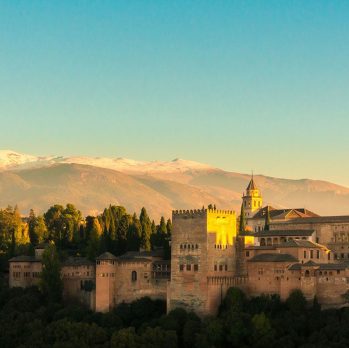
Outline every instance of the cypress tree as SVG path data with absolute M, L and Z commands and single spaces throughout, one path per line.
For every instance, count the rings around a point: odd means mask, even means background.
M 151 248 L 150 238 L 152 231 L 151 226 L 151 222 L 144 206 L 141 210 L 140 217 L 140 221 L 142 229 L 142 234 L 140 246 L 142 248 L 145 250 L 150 250 Z
M 267 209 L 266 211 L 265 220 L 265 224 L 264 229 L 265 231 L 269 231 L 270 229 L 270 225 L 271 221 L 269 207 L 268 205 L 266 208 Z
M 172 230 L 172 223 L 170 219 L 168 219 L 166 225 L 167 233 L 170 234 L 171 234 Z
M 41 280 L 40 285 L 41 291 L 47 296 L 50 301 L 54 302 L 58 302 L 62 299 L 63 283 L 61 277 L 61 267 L 58 254 L 56 248 L 54 244 L 50 244 L 43 253 L 43 257 L 42 261 L 43 265 L 41 276 Z
M 142 228 L 139 220 L 136 215 L 135 212 L 132 218 L 132 221 L 129 227 L 127 237 L 127 250 L 132 251 L 139 251 L 142 235 Z
M 244 210 L 244 206 L 242 203 L 241 208 L 240 219 L 239 228 L 239 232 L 243 232 L 245 231 L 246 223 L 245 215 Z

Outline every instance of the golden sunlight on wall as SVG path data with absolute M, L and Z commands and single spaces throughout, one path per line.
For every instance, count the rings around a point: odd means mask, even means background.
M 207 210 L 207 233 L 216 233 L 216 244 L 227 245 L 233 245 L 233 241 L 236 236 L 236 216 L 235 212 L 231 211 L 221 210 Z

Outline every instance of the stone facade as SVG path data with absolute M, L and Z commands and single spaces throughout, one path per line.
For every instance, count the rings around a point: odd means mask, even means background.
M 277 294 L 283 299 L 287 298 L 292 290 L 301 289 L 308 300 L 312 300 L 315 295 L 321 304 L 327 306 L 341 306 L 345 304 L 344 295 L 349 289 L 349 266 L 345 261 L 349 259 L 349 216 L 323 217 L 305 209 L 275 209 L 271 207 L 262 207 L 262 196 L 252 177 L 243 199 L 248 229 L 237 234 L 236 212 L 224 210 L 197 210 L 173 211 L 172 216 L 173 227 L 171 245 L 171 260 L 164 260 L 160 251 L 151 251 L 129 252 L 118 257 L 107 252 L 99 256 L 94 264 L 83 258 L 67 259 L 62 268 L 62 276 L 64 287 L 64 297 L 68 300 L 78 301 L 99 312 L 106 312 L 123 302 L 131 302 L 145 296 L 166 300 L 168 311 L 178 307 L 193 311 L 202 316 L 215 314 L 229 287 L 239 287 L 250 296 L 257 296 L 263 294 Z M 41 259 L 43 248 L 37 248 L 35 257 L 21 256 L 10 259 L 9 287 L 25 287 L 38 285 L 42 268 Z M 270 214 L 268 228 L 264 228 L 266 214 Z
M 167 284 L 170 278 L 170 262 L 162 259 L 161 253 L 156 252 L 129 252 L 117 258 L 112 254 L 107 252 L 103 254 L 96 259 L 96 303 L 95 310 L 101 312 L 106 312 L 123 302 L 131 302 L 143 297 L 147 296 L 154 299 L 159 299 L 166 300 L 167 292 Z
M 244 281 L 246 277 L 236 277 L 236 216 L 234 211 L 212 210 L 203 210 L 174 211 L 172 216 L 173 226 L 171 245 L 171 279 L 167 298 L 168 310 L 179 307 L 201 314 L 215 313 L 228 288 Z

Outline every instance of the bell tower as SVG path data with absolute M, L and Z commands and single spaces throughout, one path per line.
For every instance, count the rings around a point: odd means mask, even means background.
M 243 198 L 243 203 L 245 218 L 250 218 L 254 216 L 262 207 L 263 202 L 260 190 L 257 187 L 254 181 L 254 180 L 253 173 L 250 181 L 243 195 L 242 200 Z

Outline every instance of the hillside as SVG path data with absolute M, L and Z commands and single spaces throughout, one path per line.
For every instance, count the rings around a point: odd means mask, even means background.
M 145 205 L 152 217 L 157 218 L 161 215 L 169 217 L 172 209 L 184 209 L 199 208 L 213 202 L 220 208 L 240 210 L 241 194 L 246 187 L 250 178 L 248 175 L 224 171 L 204 164 L 179 159 L 169 162 L 141 162 L 124 159 L 91 158 L 87 157 L 69 158 L 54 156 L 48 158 L 17 154 L 9 151 L 0 151 L 0 207 L 17 204 L 24 214 L 31 208 L 43 213 L 51 204 L 72 202 L 86 214 L 93 214 L 100 211 L 109 204 L 122 204 L 130 211 L 138 211 Z M 305 207 L 321 215 L 349 214 L 349 188 L 323 181 L 311 180 L 290 180 L 255 175 L 255 181 L 262 191 L 264 202 L 277 207 Z

